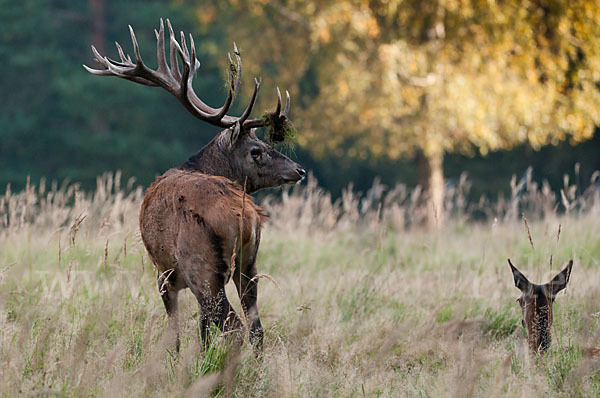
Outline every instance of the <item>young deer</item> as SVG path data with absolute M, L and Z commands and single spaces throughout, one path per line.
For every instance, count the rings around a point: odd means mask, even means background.
M 521 290 L 522 296 L 517 299 L 521 307 L 523 316 L 522 325 L 527 329 L 528 339 L 528 344 L 532 352 L 542 354 L 546 352 L 550 345 L 551 339 L 551 328 L 553 321 L 553 304 L 557 294 L 567 286 L 571 272 L 573 261 L 569 261 L 568 265 L 549 282 L 543 285 L 537 285 L 530 282 L 512 263 L 510 259 L 508 261 L 514 278 L 515 286 Z
M 508 260 L 515 282 L 515 286 L 521 290 L 523 294 L 518 300 L 521 306 L 523 315 L 522 325 L 527 329 L 528 337 L 528 342 L 531 352 L 535 354 L 544 354 L 550 346 L 551 340 L 551 328 L 553 321 L 553 304 L 557 294 L 566 287 L 572 270 L 573 260 L 569 261 L 568 265 L 549 282 L 543 285 L 537 285 L 530 282 L 526 278 L 512 263 L 510 259 Z M 587 358 L 600 358 L 600 349 L 591 347 L 581 349 L 583 356 Z
M 255 205 L 247 195 L 263 188 L 298 183 L 306 173 L 300 166 L 258 138 L 254 132 L 255 128 L 271 125 L 273 141 L 282 140 L 282 126 L 287 126 L 290 101 L 288 92 L 283 112 L 279 88 L 276 111 L 264 118 L 249 119 L 261 84 L 256 78 L 253 94 L 249 104 L 240 117 L 230 117 L 227 113 L 239 89 L 242 68 L 240 55 L 234 43 L 235 65 L 229 56 L 230 83 L 227 97 L 223 106 L 216 109 L 205 104 L 195 93 L 191 82 L 199 66 L 191 34 L 189 51 L 182 31 L 179 43 L 167 18 L 167 24 L 170 35 L 170 67 L 165 57 L 164 26 L 161 18 L 159 30 L 156 34 L 158 66 L 157 70 L 149 69 L 141 59 L 134 31 L 130 28 L 136 62 L 124 54 L 119 44 L 116 44 L 121 62 L 101 56 L 92 45 L 96 60 L 105 68 L 98 70 L 84 66 L 90 73 L 102 76 L 115 76 L 145 85 L 162 87 L 171 93 L 197 118 L 224 129 L 208 144 L 178 168 L 170 169 L 157 179 L 146 191 L 139 218 L 143 242 L 158 272 L 158 286 L 168 315 L 170 327 L 177 331 L 177 298 L 181 289 L 190 288 L 198 301 L 201 336 L 206 348 L 210 324 L 215 322 L 222 331 L 239 330 L 241 322 L 228 301 L 225 292 L 225 284 L 233 277 L 249 326 L 250 340 L 258 350 L 262 349 L 263 332 L 257 308 L 257 282 L 256 258 L 260 240 L 261 227 L 266 217 L 262 208 Z M 179 351 L 179 336 L 177 332 L 177 348 Z

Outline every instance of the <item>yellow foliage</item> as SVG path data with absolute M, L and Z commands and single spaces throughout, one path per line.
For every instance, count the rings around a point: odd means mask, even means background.
M 367 153 L 395 158 L 421 149 L 425 152 L 454 151 L 471 153 L 476 149 L 482 153 L 527 142 L 536 147 L 570 138 L 574 143 L 590 137 L 595 125 L 600 125 L 600 96 L 597 84 L 600 80 L 600 8 L 595 0 L 576 0 L 557 2 L 546 8 L 533 1 L 510 0 L 502 2 L 482 0 L 288 0 L 272 1 L 229 0 L 241 21 L 232 28 L 231 34 L 239 44 L 253 52 L 252 59 L 275 63 L 278 83 L 284 82 L 294 95 L 307 95 L 303 109 L 293 108 L 296 125 L 300 128 L 299 143 L 319 155 L 342 152 L 350 146 L 347 155 L 363 156 Z M 298 89 L 301 81 L 316 89 L 305 94 Z

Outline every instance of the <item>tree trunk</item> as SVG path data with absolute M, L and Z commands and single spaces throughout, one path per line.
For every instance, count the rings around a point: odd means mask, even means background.
M 427 212 L 427 225 L 432 228 L 440 228 L 444 222 L 444 187 L 443 164 L 443 159 L 444 155 L 443 151 L 435 151 L 429 154 L 419 149 L 417 156 L 418 180 L 424 191 L 426 200 Z
M 91 22 L 90 26 L 91 30 L 90 38 L 91 44 L 95 46 L 98 51 L 103 55 L 105 54 L 105 0 L 88 0 L 88 6 L 90 10 Z

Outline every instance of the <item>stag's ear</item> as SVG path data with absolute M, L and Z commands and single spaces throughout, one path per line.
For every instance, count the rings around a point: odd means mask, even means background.
M 548 283 L 546 284 L 547 290 L 552 294 L 552 298 L 556 297 L 556 294 L 562 290 L 566 287 L 569 280 L 573 264 L 573 260 L 570 260 L 567 266 Z
M 239 122 L 237 122 L 232 126 L 230 136 L 230 146 L 233 147 L 233 146 L 240 136 L 241 134 L 241 126 Z
M 514 279 L 515 285 L 518 288 L 524 293 L 528 292 L 530 290 L 531 284 L 528 280 L 512 263 L 510 259 L 508 259 L 508 262 L 511 268 Z
M 231 150 L 240 136 L 241 136 L 241 127 L 239 122 L 236 122 L 235 124 L 224 131 L 221 135 L 218 140 L 219 147 L 224 150 Z

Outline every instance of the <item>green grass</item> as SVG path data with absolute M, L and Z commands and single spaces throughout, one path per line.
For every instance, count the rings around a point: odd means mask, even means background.
M 487 308 L 484 316 L 489 323 L 486 326 L 486 331 L 491 337 L 493 341 L 502 340 L 511 335 L 521 323 L 521 315 L 514 311 L 515 306 L 507 306 L 497 311 Z
M 246 339 L 240 347 L 213 328 L 210 347 L 203 352 L 198 341 L 197 304 L 189 291 L 183 291 L 180 300 L 181 350 L 177 354 L 156 284 L 156 274 L 142 246 L 136 224 L 142 192 L 125 193 L 101 183 L 96 198 L 83 195 L 75 203 L 67 189 L 54 193 L 54 198 L 11 196 L 12 220 L 24 220 L 0 228 L 0 393 L 4 396 L 51 394 L 62 396 L 210 396 L 263 397 L 345 396 L 354 397 L 441 396 L 597 396 L 600 391 L 600 361 L 583 358 L 583 347 L 600 346 L 600 260 L 597 255 L 600 240 L 600 212 L 597 206 L 585 214 L 555 215 L 529 220 L 535 250 L 530 246 L 524 226 L 519 220 L 479 223 L 451 219 L 442 231 L 397 228 L 399 210 L 382 209 L 381 221 L 373 222 L 373 213 L 358 215 L 358 199 L 346 196 L 346 203 L 331 204 L 326 195 L 313 186 L 267 205 L 272 221 L 265 227 L 258 262 L 259 273 L 268 273 L 278 284 L 264 278 L 259 283 L 259 306 L 265 333 L 264 354 L 258 359 Z M 547 282 L 570 257 L 575 261 L 569 287 L 555 299 L 552 349 L 545 358 L 535 359 L 529 354 L 512 276 L 506 261 L 507 256 L 534 282 Z M 82 212 L 86 215 L 72 245 L 70 228 Z M 237 312 L 241 313 L 234 286 L 227 286 L 227 293 Z M 46 203 L 37 213 L 20 209 L 27 203 Z M 558 242 L 555 233 L 560 223 L 562 230 Z M 553 255 L 553 270 L 549 266 L 549 255 Z M 0 215 L 9 210 L 1 204 Z

